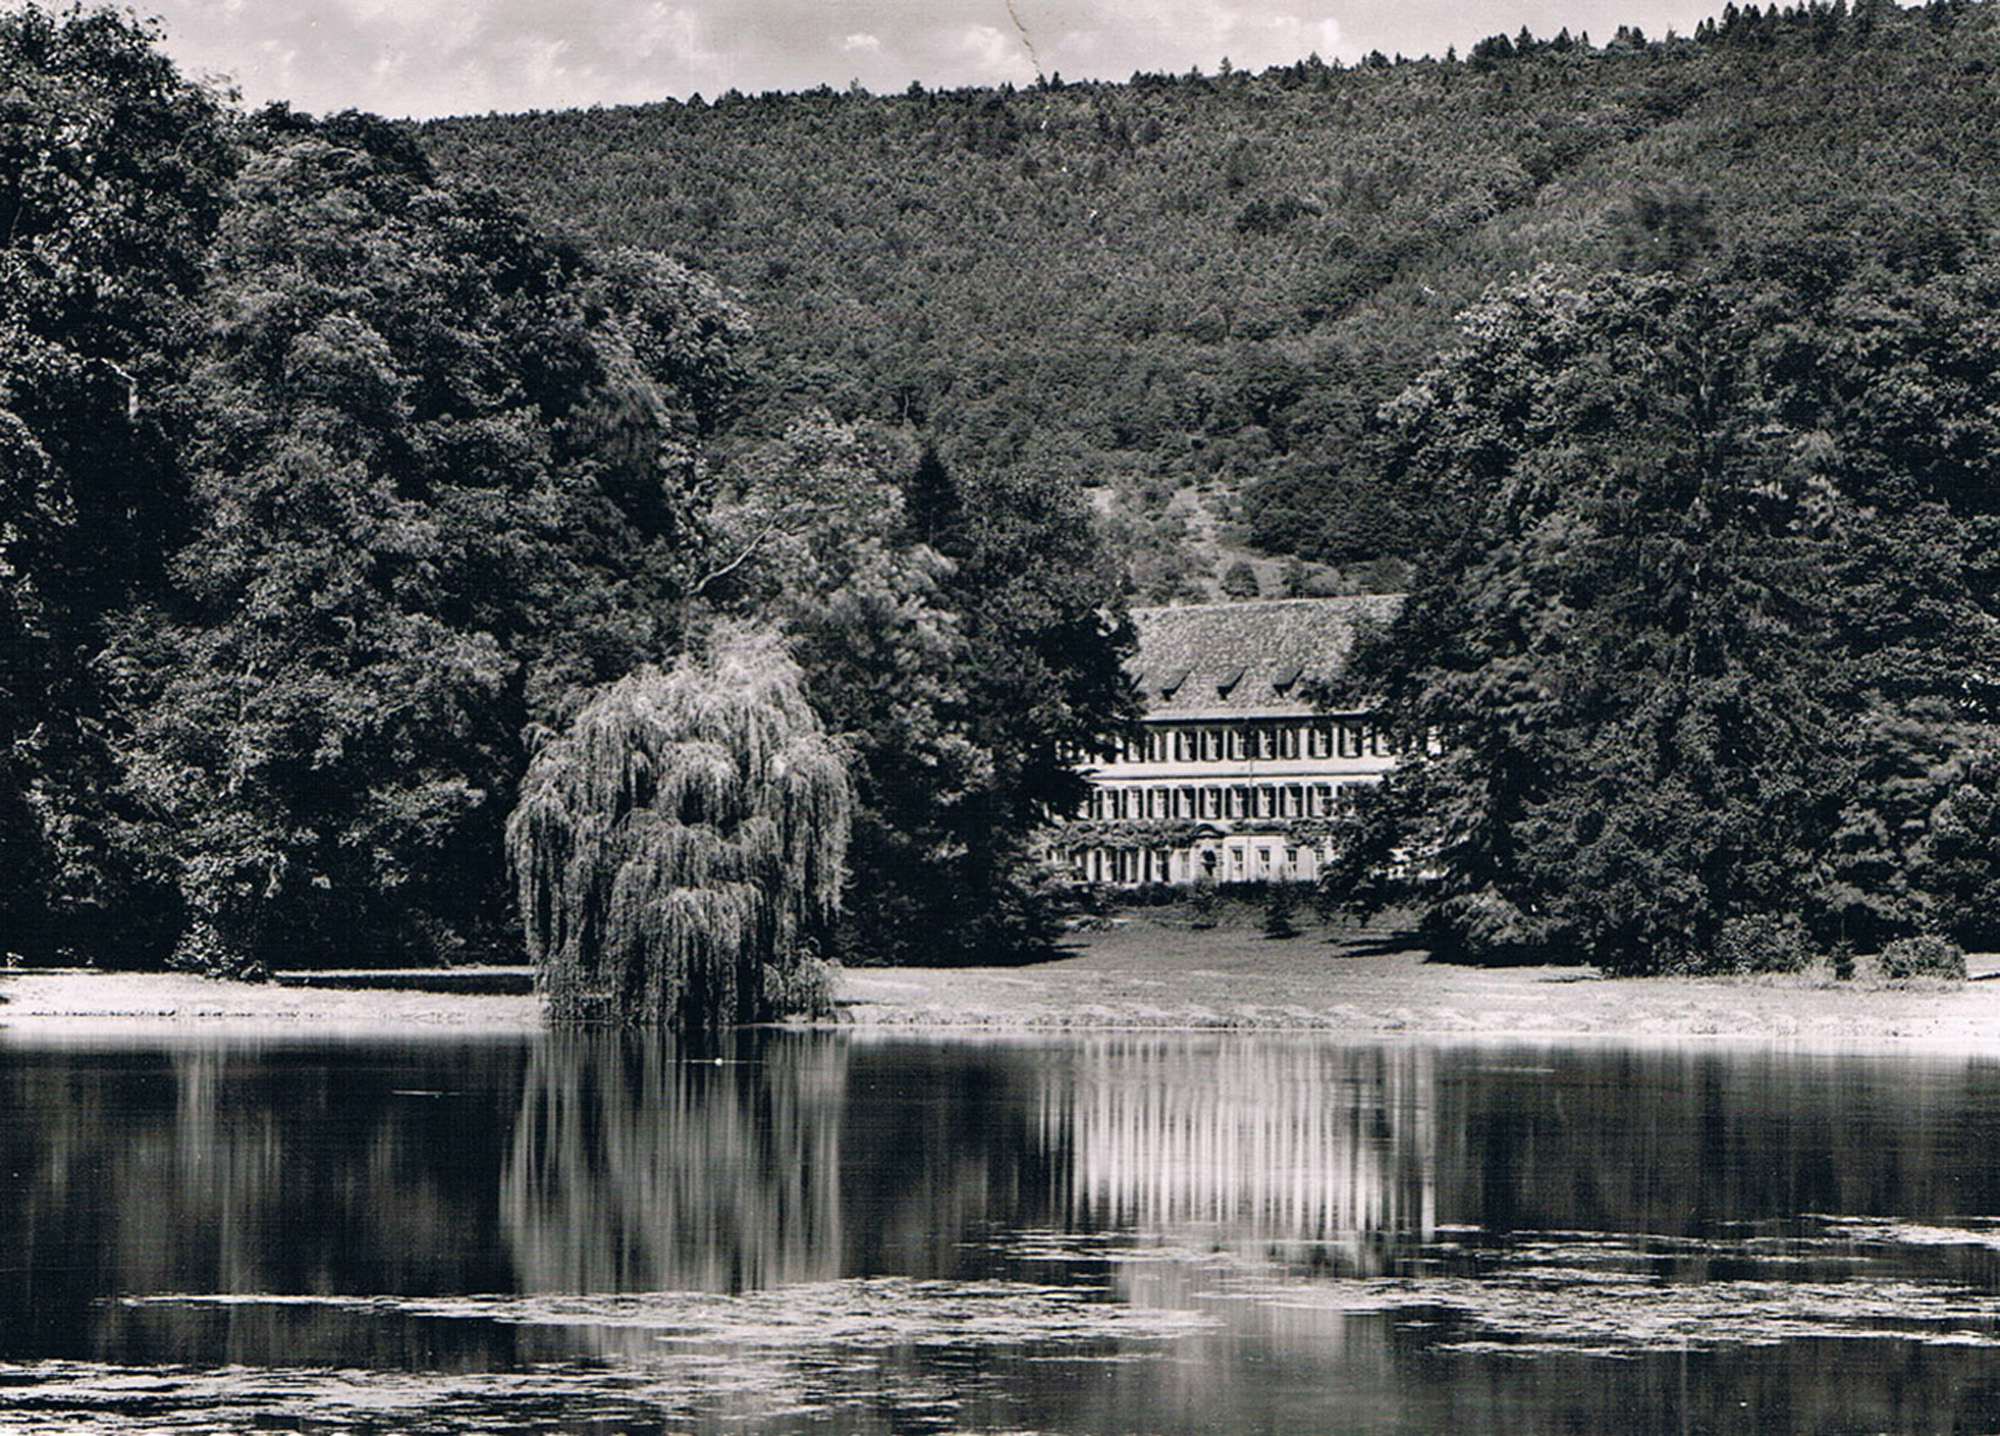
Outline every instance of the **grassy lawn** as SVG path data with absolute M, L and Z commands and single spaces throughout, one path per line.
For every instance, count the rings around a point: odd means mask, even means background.
M 1280 940 L 1264 937 L 1256 914 L 1223 912 L 1216 928 L 1191 929 L 1183 913 L 1135 908 L 1099 930 L 1077 934 L 1060 960 L 1019 968 L 943 969 L 850 969 L 843 978 L 843 1017 L 865 1026 L 980 1028 L 1244 1028 L 1451 1036 L 1776 1039 L 1815 1045 L 1922 1045 L 2000 1048 L 2000 983 L 1933 983 L 1892 986 L 1826 982 L 1803 977 L 1606 979 L 1585 968 L 1478 969 L 1429 962 L 1393 924 L 1366 928 L 1320 926 L 1304 917 L 1301 936 Z

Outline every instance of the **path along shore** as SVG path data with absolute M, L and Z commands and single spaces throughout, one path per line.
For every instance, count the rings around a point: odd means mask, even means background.
M 1082 937 L 1060 961 L 1007 969 L 851 969 L 842 976 L 840 1022 L 874 1030 L 1034 1031 L 1108 1029 L 1295 1030 L 1364 1036 L 1553 1039 L 1735 1039 L 1809 1046 L 1919 1048 L 2000 1052 L 2000 979 L 2000 955 L 1974 958 L 1972 982 L 1874 985 L 1802 979 L 1605 979 L 1587 970 L 1559 968 L 1486 970 L 1427 963 L 1420 952 L 1386 951 L 1333 929 L 1274 942 L 1249 929 L 1198 931 L 1134 919 Z M 516 1035 L 537 1031 L 542 1019 L 534 995 L 229 983 L 182 975 L 67 971 L 0 974 L 0 1039 L 129 1037 L 231 1031 L 327 1036 Z

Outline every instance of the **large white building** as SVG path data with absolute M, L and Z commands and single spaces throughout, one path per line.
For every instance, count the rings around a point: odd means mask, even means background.
M 1324 820 L 1336 814 L 1351 785 L 1375 783 L 1395 762 L 1394 752 L 1363 709 L 1342 712 L 1317 709 L 1309 698 L 1314 680 L 1337 677 L 1360 630 L 1391 620 L 1401 600 L 1393 596 L 1360 596 L 1138 609 L 1132 615 L 1139 642 L 1130 666 L 1145 704 L 1143 733 L 1112 758 L 1085 769 L 1093 788 L 1085 810 L 1056 837 L 1056 852 L 1083 880 L 1121 885 L 1313 880 L 1328 854 Z

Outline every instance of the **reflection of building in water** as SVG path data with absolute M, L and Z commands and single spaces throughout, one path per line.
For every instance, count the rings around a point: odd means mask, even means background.
M 596 1033 L 552 1035 L 537 1045 L 528 1071 L 512 1150 L 502 1182 L 502 1217 L 523 1290 L 531 1292 L 738 1291 L 835 1277 L 840 1267 L 839 1162 L 847 1068 L 845 1045 L 828 1041 L 772 1042 L 754 1063 L 720 1064 L 684 1061 L 668 1040 L 627 1040 Z
M 1083 1228 L 1128 1230 L 1143 1238 L 1270 1252 L 1283 1246 L 1285 1260 L 1330 1261 L 1354 1273 L 1379 1272 L 1396 1251 L 1429 1239 L 1435 1229 L 1434 1082 L 1431 1053 L 1413 1048 L 1340 1048 L 1312 1042 L 1112 1038 L 1086 1045 L 1066 1078 L 1052 1078 L 1043 1106 L 1044 1140 L 1069 1149 L 1072 1163 L 1071 1220 Z

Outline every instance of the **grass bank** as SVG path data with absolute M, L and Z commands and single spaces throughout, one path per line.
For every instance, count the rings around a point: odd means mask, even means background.
M 1214 928 L 1196 929 L 1182 911 L 1137 909 L 1072 938 L 1059 960 L 1018 968 L 850 969 L 842 977 L 840 1021 L 868 1030 L 1038 1031 L 1108 1029 L 1283 1029 L 1369 1036 L 1631 1039 L 1740 1039 L 1816 1045 L 2000 1049 L 2000 981 L 1895 985 L 1819 982 L 1806 978 L 1609 979 L 1575 968 L 1472 969 L 1430 963 L 1393 928 L 1307 927 L 1289 940 L 1265 938 L 1255 913 L 1226 911 Z M 0 975 L 0 1032 L 62 1039 L 221 1031 L 285 1035 L 384 1036 L 520 1034 L 541 1026 L 533 994 L 228 983 L 174 974 L 63 972 Z M 1974 958 L 1974 976 L 2000 975 L 2000 955 Z
M 1916 1045 L 2000 1050 L 2000 982 L 1839 983 L 1803 977 L 1610 979 L 1579 968 L 1478 969 L 1430 963 L 1392 928 L 1307 927 L 1298 937 L 1265 938 L 1255 921 L 1238 913 L 1210 929 L 1192 929 L 1182 915 L 1140 909 L 1072 940 L 1062 960 L 1018 969 L 860 969 L 844 976 L 844 1017 L 863 1026 L 970 1028 L 1224 1028 L 1316 1030 L 1341 1033 L 1554 1038 L 1736 1038 L 1821 1045 Z M 2000 957 L 1974 958 L 1974 975 L 2000 971 Z
M 538 1000 L 532 994 L 310 986 L 223 981 L 176 973 L 122 973 L 74 970 L 10 973 L 0 977 L 0 1031 L 44 1037 L 150 1036 L 209 1031 L 315 1036 L 496 1035 L 533 1032 L 541 1025 Z

